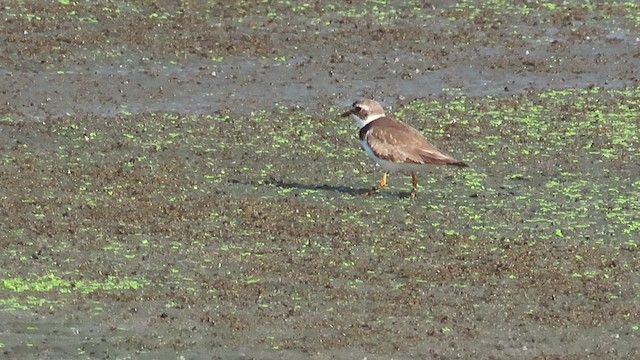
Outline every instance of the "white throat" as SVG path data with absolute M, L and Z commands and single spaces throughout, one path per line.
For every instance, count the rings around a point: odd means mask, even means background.
M 365 119 L 361 119 L 360 117 L 355 114 L 352 114 L 352 116 L 358 124 L 359 128 L 363 128 L 364 127 L 371 122 L 375 120 L 384 116 L 384 112 L 383 114 L 372 114 L 368 115 Z

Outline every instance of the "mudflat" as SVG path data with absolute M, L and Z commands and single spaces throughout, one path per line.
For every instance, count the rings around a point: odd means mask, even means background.
M 640 6 L 628 1 L 587 4 L 581 1 L 545 2 L 460 1 L 254 2 L 165 1 L 50 2 L 7 0 L 0 9 L 0 184 L 0 353 L 8 359 L 86 358 L 319 359 L 615 359 L 640 357 L 639 249 L 640 231 Z M 381 175 L 359 147 L 356 123 L 338 116 L 362 95 L 380 101 L 388 112 L 416 127 L 445 152 L 472 165 L 460 170 L 434 166 L 421 180 L 416 199 L 407 198 L 411 177 L 391 174 L 389 187 L 370 197 L 361 196 Z

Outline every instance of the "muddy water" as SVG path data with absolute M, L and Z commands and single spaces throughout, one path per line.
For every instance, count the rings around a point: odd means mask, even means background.
M 359 2 L 355 4 L 237 3 L 49 3 L 9 1 L 2 9 L 0 75 L 1 214 L 1 266 L 2 350 L 7 358 L 165 358 L 302 358 L 621 358 L 638 356 L 638 240 L 640 204 L 638 48 L 640 36 L 636 5 L 620 2 L 599 5 L 480 2 Z M 420 129 L 447 152 L 472 164 L 470 170 L 437 169 L 422 175 L 418 198 L 407 200 L 408 178 L 394 175 L 389 188 L 368 199 L 358 195 L 380 176 L 357 146 L 355 125 L 337 115 L 359 96 L 373 97 Z

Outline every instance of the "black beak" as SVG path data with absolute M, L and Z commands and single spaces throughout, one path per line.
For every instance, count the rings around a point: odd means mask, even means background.
M 346 117 L 351 116 L 354 112 L 354 110 L 352 109 L 342 114 L 341 117 Z

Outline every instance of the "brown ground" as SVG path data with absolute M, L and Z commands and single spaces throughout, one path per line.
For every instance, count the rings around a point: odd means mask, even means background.
M 638 6 L 629 1 L 596 5 L 525 2 L 519 5 L 499 2 L 403 2 L 303 3 L 280 1 L 257 5 L 253 2 L 160 1 L 150 2 L 28 2 L 8 0 L 0 7 L 0 146 L 2 153 L 0 204 L 0 280 L 0 350 L 6 358 L 268 358 L 607 359 L 640 357 L 640 266 L 637 246 L 640 219 L 638 70 L 640 66 Z M 336 116 L 360 95 L 376 98 L 424 131 L 446 151 L 472 164 L 472 170 L 439 169 L 423 177 L 417 200 L 405 199 L 408 178 L 394 174 L 390 188 L 368 199 L 358 194 L 379 176 L 357 146 L 354 123 Z

